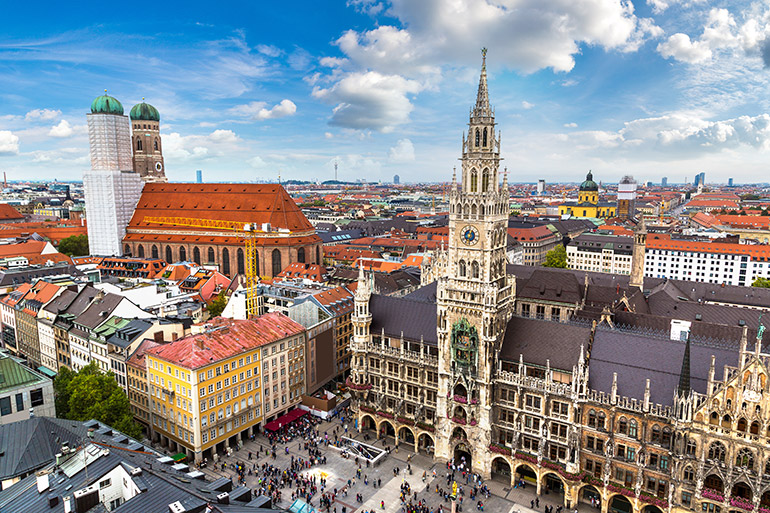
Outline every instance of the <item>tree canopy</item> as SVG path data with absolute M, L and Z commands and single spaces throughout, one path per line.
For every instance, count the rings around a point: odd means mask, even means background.
M 222 292 L 212 300 L 208 307 L 208 311 L 211 317 L 216 317 L 220 315 L 226 306 L 228 301 L 226 294 Z
M 565 247 L 561 244 L 559 244 L 552 250 L 547 253 L 545 262 L 542 265 L 546 267 L 561 268 L 567 268 L 567 255 Z
M 54 381 L 55 399 L 58 418 L 82 421 L 94 419 L 109 425 L 129 436 L 136 438 L 141 437 L 141 428 L 134 422 L 128 398 L 124 391 L 115 380 L 113 373 L 103 373 L 99 368 L 96 362 L 92 362 L 76 373 L 66 368 L 61 369 Z
M 757 277 L 752 284 L 752 287 L 770 288 L 770 279 L 768 278 L 767 278 Z
M 79 235 L 74 235 L 61 240 L 58 247 L 59 252 L 69 256 L 83 256 L 89 254 L 88 237 L 84 234 Z

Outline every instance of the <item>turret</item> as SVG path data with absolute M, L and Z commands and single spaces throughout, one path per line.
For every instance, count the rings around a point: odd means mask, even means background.
M 643 290 L 646 243 L 647 232 L 643 217 L 634 233 L 634 238 L 632 256 L 632 266 L 629 284 L 630 287 L 637 287 Z

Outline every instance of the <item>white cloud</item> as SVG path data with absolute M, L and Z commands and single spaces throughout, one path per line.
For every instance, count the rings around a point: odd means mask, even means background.
M 403 163 L 415 161 L 415 153 L 413 144 L 410 139 L 401 139 L 397 141 L 396 145 L 390 148 L 389 153 L 389 161 L 395 163 Z
M 570 122 L 563 125 L 566 128 L 575 128 L 579 125 L 578 124 L 574 122 Z
M 521 103 L 521 107 L 526 110 L 528 110 L 534 107 L 536 105 L 534 104 L 526 101 L 522 101 Z
M 256 47 L 257 51 L 267 56 L 272 57 L 278 57 L 283 53 L 282 50 L 275 46 L 271 45 L 267 45 L 261 44 Z
M 75 131 L 68 121 L 62 119 L 59 124 L 52 127 L 48 133 L 48 135 L 52 137 L 63 138 L 69 137 L 73 135 Z
M 707 44 L 699 41 L 691 41 L 688 35 L 682 33 L 678 33 L 669 37 L 667 41 L 661 43 L 657 46 L 657 50 L 664 58 L 671 58 L 690 63 L 697 63 L 711 58 L 712 53 Z
M 4 130 L 0 130 L 0 155 L 14 155 L 18 154 L 19 150 L 19 137 L 10 131 Z
M 229 109 L 235 114 L 242 116 L 248 117 L 253 120 L 258 120 L 275 119 L 296 114 L 296 106 L 291 100 L 285 99 L 268 110 L 266 107 L 267 103 L 255 101 Z
M 209 158 L 221 158 L 243 150 L 240 146 L 242 139 L 231 130 L 218 129 L 207 135 L 190 135 L 184 136 L 176 132 L 163 135 L 164 156 L 168 159 L 181 161 L 196 160 L 201 160 Z
M 35 109 L 26 113 L 25 118 L 28 121 L 38 120 L 43 121 L 49 121 L 57 119 L 61 114 L 61 110 L 45 109 Z
M 329 88 L 315 87 L 312 93 L 314 97 L 335 105 L 330 124 L 347 128 L 360 129 L 370 129 L 386 132 L 390 131 L 396 126 L 407 122 L 413 107 L 407 95 L 419 92 L 423 87 L 419 82 L 396 75 L 385 75 L 371 71 L 350 73 Z
M 265 167 L 266 164 L 264 160 L 258 156 L 251 157 L 253 158 L 247 160 L 247 162 L 251 167 L 256 168 L 260 168 Z
M 655 14 L 660 14 L 673 5 L 679 4 L 684 8 L 688 8 L 695 4 L 701 4 L 706 2 L 708 0 L 647 0 L 647 4 L 651 6 Z
M 232 130 L 218 129 L 211 133 L 208 137 L 208 139 L 215 142 L 224 143 L 234 143 L 240 140 L 239 138 Z
M 325 132 L 325 134 L 324 135 L 326 139 L 331 139 L 335 136 L 330 132 Z

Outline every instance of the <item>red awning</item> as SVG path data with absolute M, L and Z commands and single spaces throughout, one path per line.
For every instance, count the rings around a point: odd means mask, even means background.
M 307 414 L 307 411 L 297 408 L 283 415 L 277 419 L 266 424 L 264 428 L 269 431 L 276 431 Z

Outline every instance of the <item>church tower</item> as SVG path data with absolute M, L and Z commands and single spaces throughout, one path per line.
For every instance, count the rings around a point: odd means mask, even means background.
M 453 176 L 450 194 L 449 239 L 447 274 L 439 278 L 437 291 L 439 362 L 439 388 L 437 408 L 437 431 L 436 456 L 441 459 L 465 458 L 465 464 L 483 473 L 489 470 L 489 444 L 491 440 L 491 422 L 493 365 L 511 312 L 513 283 L 506 273 L 507 222 L 509 209 L 507 179 L 499 184 L 500 140 L 489 101 L 484 48 L 480 79 L 476 102 L 470 113 L 468 134 L 462 138 L 461 183 Z
M 130 115 L 132 129 L 133 163 L 134 171 L 139 174 L 145 182 L 167 182 L 162 151 L 162 146 L 159 128 L 160 115 L 157 109 L 143 101 L 131 108 Z

